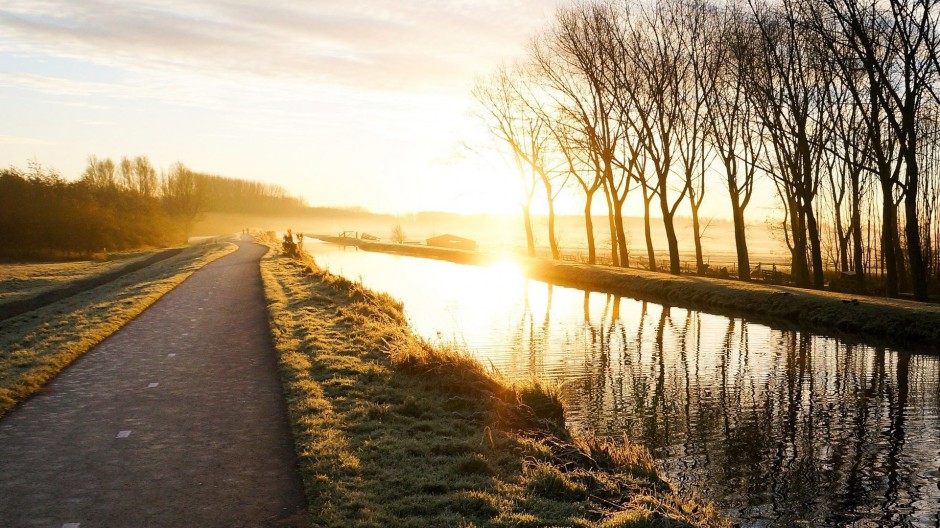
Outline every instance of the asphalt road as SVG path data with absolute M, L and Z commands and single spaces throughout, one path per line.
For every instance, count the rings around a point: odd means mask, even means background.
M 238 242 L 239 250 L 202 268 L 137 318 L 62 372 L 46 389 L 0 420 L 0 528 L 185 527 L 245 527 L 304 526 L 305 501 L 271 343 L 258 263 L 267 248 L 250 242 Z

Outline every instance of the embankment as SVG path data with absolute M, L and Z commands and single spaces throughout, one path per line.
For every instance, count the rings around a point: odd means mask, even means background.
M 340 245 L 357 247 L 364 250 L 424 258 L 429 258 L 470 265 L 483 265 L 497 261 L 499 257 L 479 252 L 435 247 L 421 245 L 374 242 L 353 238 L 319 235 L 309 237 L 327 242 Z
M 815 333 L 875 344 L 909 346 L 925 352 L 940 353 L 940 305 L 893 299 L 824 292 L 797 288 L 691 276 L 677 276 L 640 270 L 539 259 L 519 259 L 525 271 L 532 278 L 558 285 L 652 301 L 672 306 L 743 318 L 756 322 L 810 331 Z M 365 250 L 444 260 L 464 264 L 480 265 L 494 261 L 495 257 L 481 253 L 413 245 L 387 244 L 322 237 L 324 241 L 357 246 Z
M 535 383 L 510 384 L 464 354 L 431 346 L 411 333 L 399 302 L 320 269 L 309 259 L 290 259 L 274 248 L 261 262 L 274 342 L 277 350 L 298 456 L 314 524 L 327 527 L 364 526 L 372 527 L 451 526 L 620 528 L 650 526 L 716 528 L 730 525 L 710 508 L 695 499 L 681 498 L 657 473 L 656 467 L 645 448 L 576 438 L 564 425 L 564 411 L 555 391 Z
M 185 248 L 177 247 L 162 250 L 142 259 L 135 260 L 117 269 L 69 282 L 61 287 L 56 288 L 25 298 L 0 304 L 0 321 L 31 311 L 82 292 L 108 283 L 128 274 L 142 269 L 179 254 Z

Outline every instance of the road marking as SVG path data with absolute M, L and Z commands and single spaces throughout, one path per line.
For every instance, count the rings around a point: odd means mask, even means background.
M 66 523 L 62 525 L 62 528 L 80 528 L 80 523 Z
M 125 431 L 121 431 L 117 434 L 116 438 L 126 438 L 130 436 L 131 432 L 130 430 L 123 430 Z
M 158 383 L 150 383 L 149 385 L 148 383 L 148 388 L 154 388 L 158 386 L 160 384 Z
M 170 358 L 177 356 L 176 355 L 176 353 L 171 353 L 166 356 Z

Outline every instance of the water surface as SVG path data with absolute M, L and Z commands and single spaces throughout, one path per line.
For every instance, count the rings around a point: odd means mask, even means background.
M 850 343 L 809 333 L 782 330 L 742 320 L 543 283 L 523 277 L 512 263 L 481 267 L 361 251 L 310 241 L 307 247 L 321 266 L 401 300 L 414 331 L 434 342 L 458 345 L 512 379 L 538 378 L 561 384 L 571 426 L 588 434 L 626 438 L 648 447 L 672 482 L 717 503 L 744 527 L 887 527 L 891 526 L 940 527 L 940 360 L 936 357 Z

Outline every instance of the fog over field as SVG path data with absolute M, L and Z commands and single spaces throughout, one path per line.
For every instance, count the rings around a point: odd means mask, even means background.
M 324 209 L 319 213 L 294 217 L 256 216 L 215 213 L 206 214 L 195 227 L 195 235 L 206 235 L 248 227 L 281 232 L 289 228 L 298 233 L 335 236 L 345 231 L 364 233 L 390 240 L 393 227 L 400 225 L 408 241 L 423 243 L 426 238 L 442 234 L 451 234 L 475 240 L 483 251 L 525 251 L 525 239 L 521 218 L 509 215 L 466 215 L 438 212 L 425 212 L 406 215 L 376 214 L 353 210 Z M 733 225 L 728 220 L 711 220 L 704 231 L 703 249 L 706 260 L 714 266 L 731 266 L 735 260 Z M 756 222 L 748 225 L 753 266 L 760 262 L 782 264 L 788 263 L 788 251 L 784 241 L 765 223 Z M 555 218 L 560 247 L 569 255 L 586 254 L 584 219 L 580 216 L 564 215 Z M 643 219 L 639 217 L 625 217 L 632 262 L 646 263 L 646 250 Z M 677 228 L 683 260 L 695 263 L 691 232 L 691 218 L 678 217 Z M 599 257 L 609 256 L 610 237 L 605 216 L 594 216 L 594 229 L 599 245 Z M 658 258 L 666 258 L 667 247 L 661 221 L 651 221 L 651 235 Z M 547 251 L 547 217 L 535 216 L 536 246 Z

